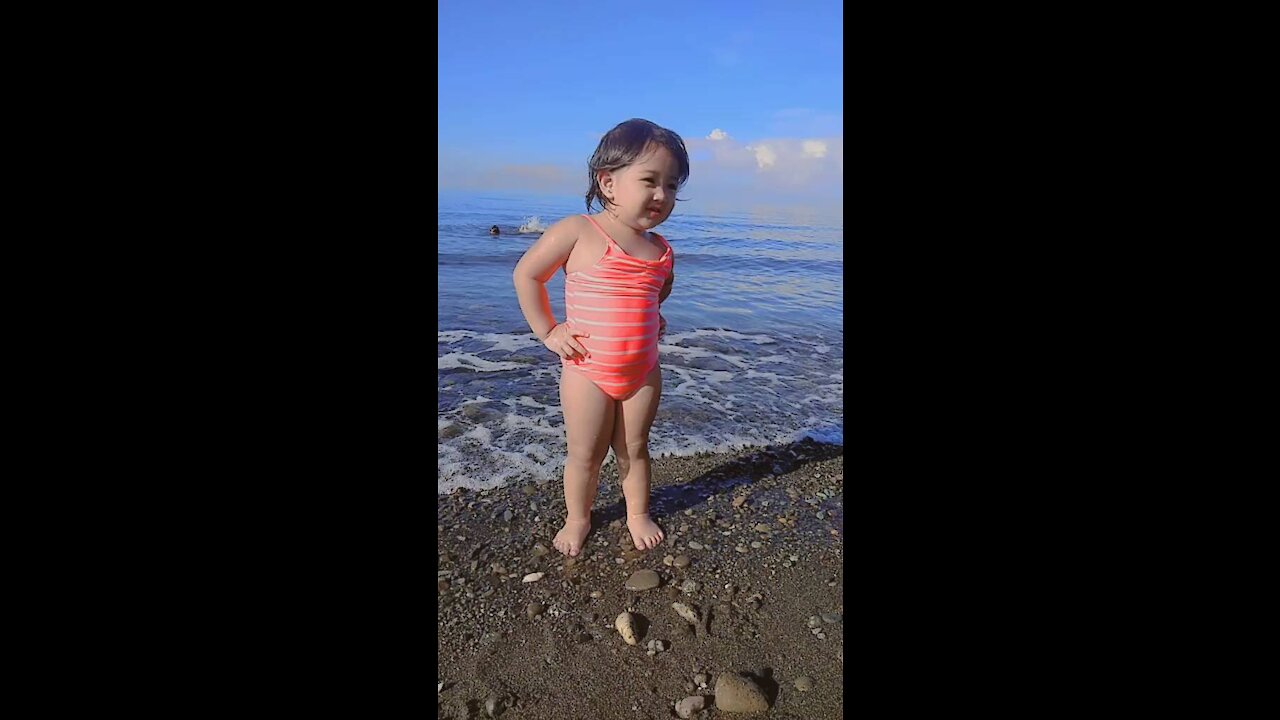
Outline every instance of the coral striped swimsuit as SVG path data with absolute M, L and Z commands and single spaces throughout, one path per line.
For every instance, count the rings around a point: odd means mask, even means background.
M 626 399 L 642 386 L 648 374 L 658 362 L 659 294 L 673 269 L 673 250 L 662 235 L 652 233 L 666 249 L 661 258 L 652 262 L 627 255 L 592 217 L 584 215 L 607 240 L 606 253 L 588 271 L 566 272 L 565 289 L 566 315 L 569 326 L 589 333 L 590 337 L 578 339 L 592 357 L 562 361 L 562 366 L 584 375 L 614 400 Z

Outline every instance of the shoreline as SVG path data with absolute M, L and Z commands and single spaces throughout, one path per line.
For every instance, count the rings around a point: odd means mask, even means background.
M 477 491 L 461 490 L 438 498 L 438 718 L 488 718 L 486 706 L 504 705 L 504 718 L 674 718 L 674 704 L 690 696 L 705 696 L 707 709 L 690 717 L 733 717 L 715 707 L 715 686 L 721 675 L 752 674 L 770 705 L 767 716 L 777 718 L 840 718 L 843 706 L 843 446 L 804 441 L 782 446 L 653 459 L 650 513 L 667 537 L 653 551 L 636 551 L 625 526 L 625 511 L 613 464 L 604 469 L 584 550 L 577 559 L 563 557 L 550 543 L 565 517 L 561 482 Z M 634 613 L 640 637 L 636 645 L 627 645 L 613 623 L 622 612 Z M 640 591 L 624 589 L 624 582 L 641 570 L 655 571 L 658 586 Z M 676 601 L 696 608 L 699 624 L 686 623 L 671 606 Z

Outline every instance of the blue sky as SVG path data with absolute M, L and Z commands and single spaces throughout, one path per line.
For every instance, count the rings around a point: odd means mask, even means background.
M 645 3 L 496 0 L 439 0 L 438 178 L 442 188 L 510 189 L 578 195 L 585 191 L 586 164 L 602 133 L 625 119 L 643 117 L 680 133 L 689 147 L 693 173 L 684 195 L 780 203 L 842 199 L 843 149 L 842 4 L 830 1 Z

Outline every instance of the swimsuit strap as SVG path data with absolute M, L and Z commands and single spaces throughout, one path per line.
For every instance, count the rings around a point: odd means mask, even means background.
M 607 240 L 612 245 L 616 245 L 616 241 L 601 227 L 597 221 L 589 215 L 583 214 L 582 217 L 586 218 Z
M 607 240 L 610 245 L 617 247 L 620 252 L 628 257 L 633 257 L 622 249 L 610 235 L 590 215 L 582 214 Z M 673 249 L 663 236 L 658 233 L 653 231 L 648 232 L 659 239 L 664 247 L 664 257 L 666 253 L 673 253 Z M 640 258 L 632 258 L 651 263 L 660 261 L 662 258 L 656 261 L 651 261 Z

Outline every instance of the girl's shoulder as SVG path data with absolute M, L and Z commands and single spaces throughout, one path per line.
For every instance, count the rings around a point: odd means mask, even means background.
M 663 234 L 650 230 L 649 234 L 657 240 L 659 245 L 674 255 L 674 250 Z
M 545 232 L 550 232 L 554 230 L 561 232 L 567 232 L 575 234 L 579 234 L 591 226 L 590 221 L 586 216 L 579 214 L 564 217 L 552 224 Z
M 542 237 L 549 237 L 564 241 L 573 241 L 580 237 L 589 226 L 588 222 L 582 215 L 571 215 L 558 220 L 542 231 Z

